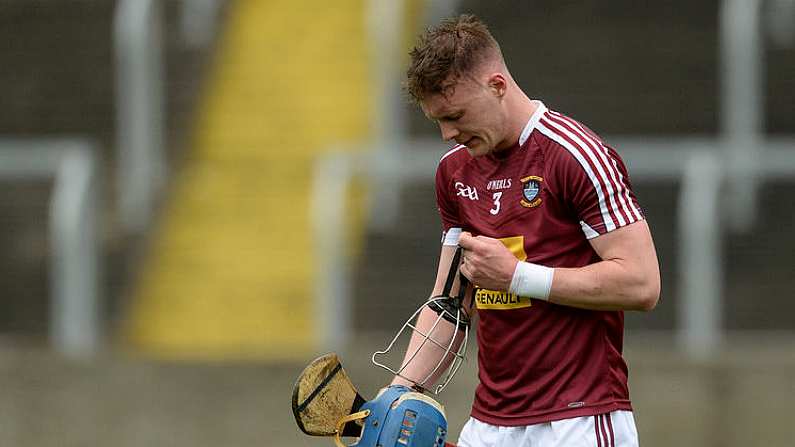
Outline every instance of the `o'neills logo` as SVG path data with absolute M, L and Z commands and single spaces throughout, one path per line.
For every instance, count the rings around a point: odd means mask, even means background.
M 523 185 L 522 191 L 523 197 L 520 203 L 523 207 L 533 208 L 539 206 L 542 200 L 539 196 L 541 189 L 541 185 L 543 181 L 543 178 L 536 176 L 528 176 L 521 179 L 520 180 Z
M 496 291 L 484 289 L 478 289 L 475 295 L 475 301 L 478 309 L 487 309 L 504 310 L 529 307 L 531 306 L 531 302 L 530 298 L 518 296 L 512 293 L 500 291 Z

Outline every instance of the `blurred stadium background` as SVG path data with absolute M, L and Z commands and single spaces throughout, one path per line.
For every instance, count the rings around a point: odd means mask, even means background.
M 406 52 L 417 32 L 440 17 L 466 11 L 478 14 L 491 26 L 519 83 L 530 95 L 591 125 L 625 156 L 656 240 L 663 276 L 663 297 L 651 314 L 627 314 L 626 352 L 638 428 L 644 446 L 792 446 L 791 404 L 795 398 L 795 169 L 795 2 L 790 0 L 550 1 L 296 0 L 0 0 L 0 288 L 4 297 L 0 321 L 0 446 L 136 446 L 331 445 L 329 440 L 304 437 L 294 425 L 289 407 L 293 380 L 309 359 L 335 349 L 366 397 L 389 380 L 368 361 L 429 292 L 440 242 L 433 192 L 433 162 L 445 149 L 432 125 L 404 101 L 399 88 Z M 476 374 L 475 353 L 442 398 L 455 434 L 466 419 Z

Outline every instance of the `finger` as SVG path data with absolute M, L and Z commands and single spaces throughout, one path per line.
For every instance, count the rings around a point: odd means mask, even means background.
M 463 264 L 462 262 L 462 264 L 459 268 L 459 272 L 464 275 L 467 279 L 471 280 L 471 272 L 469 272 L 469 269 L 467 264 Z
M 458 244 L 461 248 L 467 249 L 470 247 L 474 240 L 473 236 L 468 232 L 462 232 L 459 237 Z
M 463 233 L 459 239 L 459 246 L 465 250 L 473 252 L 477 250 L 482 247 L 485 241 L 479 240 L 480 236 L 475 237 L 468 233 Z
M 499 242 L 499 240 L 486 236 L 480 235 L 473 238 L 474 240 L 479 242 L 488 243 Z

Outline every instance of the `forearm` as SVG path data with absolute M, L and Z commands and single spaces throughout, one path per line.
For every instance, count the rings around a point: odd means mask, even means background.
M 398 384 L 412 386 L 416 383 L 424 388 L 430 388 L 448 368 L 454 359 L 452 352 L 456 352 L 463 340 L 464 333 L 455 329 L 452 324 L 441 318 L 427 306 L 420 314 L 416 323 L 417 330 L 412 334 L 401 368 L 400 376 L 395 377 L 392 384 Z M 429 341 L 417 331 L 427 334 L 431 334 L 433 339 L 436 343 Z M 436 328 L 431 331 L 437 320 Z M 452 344 L 451 350 L 446 349 Z

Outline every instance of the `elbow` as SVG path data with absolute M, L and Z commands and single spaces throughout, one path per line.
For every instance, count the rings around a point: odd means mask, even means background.
M 644 296 L 639 299 L 638 310 L 645 312 L 649 312 L 654 310 L 659 300 L 659 293 L 655 294 L 649 294 Z
M 636 297 L 637 301 L 637 310 L 645 312 L 651 311 L 658 305 L 661 288 L 659 277 L 657 277 L 653 280 L 650 280 L 640 288 Z

